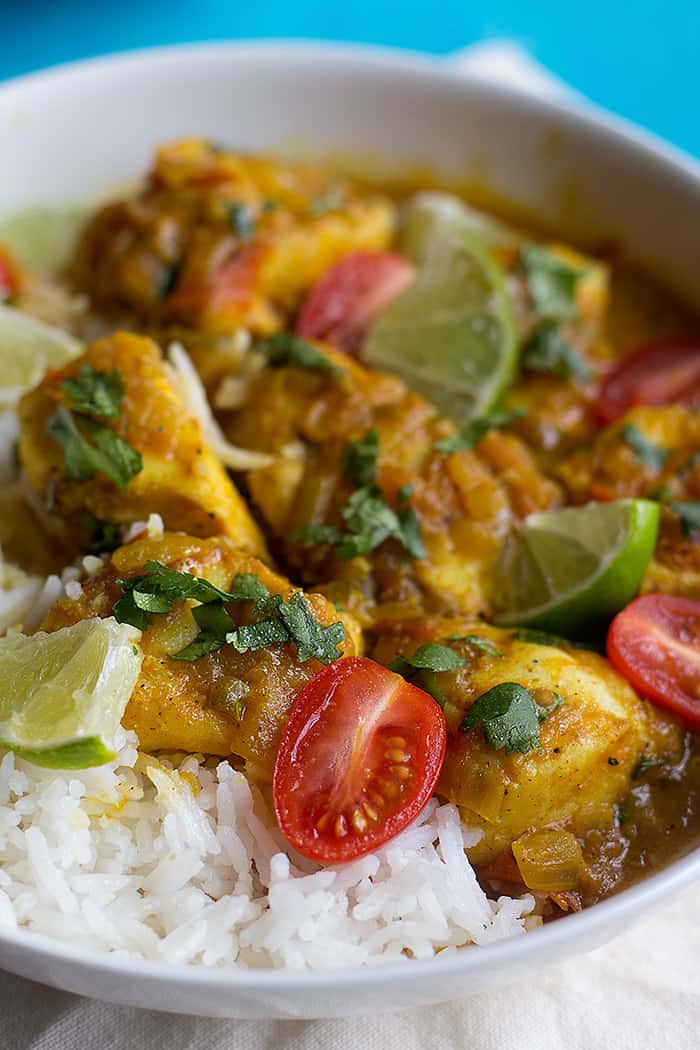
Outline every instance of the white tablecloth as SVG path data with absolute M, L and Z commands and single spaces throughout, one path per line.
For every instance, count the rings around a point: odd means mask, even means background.
M 509 987 L 445 1005 L 359 1020 L 277 1022 L 223 1021 L 181 1017 L 108 1005 L 60 992 L 0 972 L 0 1049 L 5 1050 L 262 1050 L 506 1050 L 698 1050 L 700 1043 L 700 890 L 694 888 L 605 947 Z M 526 89 L 550 94 L 569 90 L 536 66 L 517 48 L 495 43 L 471 49 L 458 58 L 462 65 Z

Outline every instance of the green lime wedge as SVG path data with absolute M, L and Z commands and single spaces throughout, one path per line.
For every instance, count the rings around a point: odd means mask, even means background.
M 371 366 L 398 374 L 411 388 L 431 401 L 440 411 L 460 426 L 492 409 L 512 381 L 517 364 L 517 336 L 513 310 L 502 269 L 474 236 L 464 230 L 461 223 L 434 218 L 415 239 L 415 257 L 420 267 L 417 280 L 384 311 L 370 331 L 363 350 L 363 359 Z
M 82 352 L 82 344 L 68 333 L 48 325 L 14 308 L 0 304 L 0 406 L 6 407 L 15 404 L 21 395 L 40 381 L 49 367 L 60 368 Z
M 35 764 L 58 769 L 79 769 L 102 764 L 115 758 L 114 737 L 140 671 L 142 656 L 137 644 L 141 634 L 130 626 L 118 624 L 114 618 L 86 620 L 52 633 L 39 632 L 33 635 L 12 634 L 0 639 L 0 748 L 11 750 Z
M 54 276 L 62 271 L 70 261 L 81 230 L 91 210 L 85 205 L 72 204 L 57 205 L 26 208 L 0 218 L 0 243 L 7 247 L 22 265 L 48 276 Z
M 659 520 L 659 504 L 645 500 L 625 499 L 607 503 L 591 503 L 584 506 L 540 513 L 528 517 L 520 534 L 504 545 L 497 572 L 498 590 L 495 622 L 503 626 L 522 625 L 534 626 L 570 637 L 590 634 L 607 622 L 635 596 L 655 547 Z
M 524 238 L 517 231 L 488 214 L 469 205 L 453 194 L 434 191 L 427 191 L 415 195 L 405 209 L 399 232 L 397 247 L 400 253 L 405 255 L 418 265 L 422 265 L 427 258 L 431 245 L 437 236 L 461 233 L 488 250 L 516 248 Z

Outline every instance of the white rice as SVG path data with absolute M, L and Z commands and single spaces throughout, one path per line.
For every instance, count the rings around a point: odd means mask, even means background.
M 0 927 L 24 927 L 85 948 L 130 957 L 218 967 L 266 967 L 316 970 L 431 956 L 437 951 L 522 933 L 534 904 L 533 897 L 487 899 L 463 851 L 479 837 L 463 828 L 456 807 L 433 800 L 412 826 L 375 854 L 347 864 L 323 869 L 287 851 L 260 792 L 225 761 L 210 769 L 191 755 L 176 768 L 166 761 L 137 753 L 135 734 L 122 732 L 118 759 L 110 765 L 77 773 L 43 770 L 6 753 L 0 762 Z

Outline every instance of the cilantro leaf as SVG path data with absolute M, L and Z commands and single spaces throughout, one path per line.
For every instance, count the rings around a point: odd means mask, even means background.
M 481 727 L 488 744 L 496 750 L 503 750 L 508 754 L 516 751 L 526 753 L 539 746 L 539 708 L 531 694 L 519 683 L 505 682 L 492 688 L 477 698 L 468 711 L 460 727 L 465 732 Z
M 316 659 L 325 664 L 332 663 L 340 657 L 337 647 L 346 637 L 345 629 L 341 621 L 323 627 L 316 619 L 304 595 L 297 591 L 285 602 L 279 606 L 279 615 L 297 648 L 297 659 L 301 662 L 311 659 Z
M 425 549 L 422 538 L 420 523 L 414 508 L 408 501 L 412 493 L 412 486 L 406 485 L 401 488 L 397 494 L 399 530 L 396 537 L 400 542 L 409 556 L 414 559 L 424 558 L 425 554 Z
M 96 443 L 92 445 L 78 428 L 72 413 L 64 405 L 60 405 L 46 423 L 46 431 L 63 449 L 66 478 L 70 480 L 83 481 L 91 478 L 99 472 L 125 490 L 129 482 L 142 468 L 142 455 L 115 433 L 102 425 L 87 419 L 82 419 L 82 424 Z
M 377 466 L 379 454 L 379 432 L 372 427 L 364 437 L 348 444 L 344 456 L 344 471 L 346 478 L 359 488 L 373 486 L 376 480 Z
M 398 656 L 390 665 L 390 670 L 403 674 L 408 668 L 429 670 L 437 672 L 456 670 L 466 665 L 466 660 L 447 646 L 437 643 L 424 643 L 416 649 L 412 656 Z
M 115 369 L 110 373 L 99 371 L 89 364 L 82 364 L 77 376 L 65 380 L 59 384 L 59 389 L 67 396 L 67 408 L 82 415 L 93 415 L 104 418 L 119 417 L 119 406 L 124 394 L 124 386 L 120 370 Z
M 664 766 L 669 764 L 669 760 L 660 756 L 648 755 L 642 755 L 634 767 L 631 776 L 633 780 L 639 779 L 650 769 Z
M 425 643 L 417 648 L 412 656 L 399 656 L 389 664 L 389 669 L 403 676 L 407 680 L 423 689 L 433 697 L 442 709 L 445 705 L 445 698 L 436 676 L 440 672 L 457 670 L 466 665 L 466 660 L 447 646 L 437 643 Z
M 238 652 L 243 653 L 276 644 L 285 644 L 290 641 L 289 633 L 284 623 L 274 619 L 266 619 L 253 624 L 237 627 L 226 635 L 225 641 L 233 646 Z M 297 656 L 300 662 L 310 657 Z M 340 654 L 336 654 L 335 659 Z
M 230 592 L 227 596 L 227 600 L 239 602 L 252 601 L 259 612 L 270 612 L 276 610 L 281 599 L 279 595 L 273 595 L 254 573 L 238 573 L 233 579 Z
M 670 451 L 656 445 L 647 438 L 645 434 L 632 424 L 626 424 L 620 429 L 619 434 L 622 439 L 635 453 L 638 459 L 646 466 L 656 471 L 661 471 Z
M 681 528 L 684 536 L 689 537 L 693 536 L 700 528 L 700 501 L 692 501 L 688 502 L 669 502 L 667 505 L 680 519 Z
M 511 410 L 497 410 L 487 415 L 474 419 L 457 435 L 440 440 L 433 445 L 436 450 L 449 454 L 475 447 L 490 430 L 503 427 L 527 415 L 527 410 L 521 407 L 517 407 Z
M 244 241 L 248 241 L 254 236 L 255 230 L 255 220 L 251 209 L 246 205 L 239 203 L 231 203 L 228 207 L 228 215 L 230 223 L 235 232 Z
M 122 527 L 117 523 L 98 519 L 86 512 L 81 518 L 82 523 L 90 535 L 85 549 L 86 553 L 96 555 L 112 552 L 122 544 Z
M 266 356 L 270 366 L 275 367 L 291 364 L 310 369 L 316 369 L 336 373 L 342 371 L 329 360 L 314 346 L 304 339 L 292 333 L 286 332 L 280 332 L 257 344 L 256 350 Z
M 502 657 L 502 652 L 488 640 L 472 634 L 463 635 L 455 634 L 447 636 L 446 640 L 454 642 L 465 642 L 473 648 L 487 655 L 494 657 Z
M 401 524 L 396 513 L 374 489 L 361 488 L 352 494 L 341 512 L 348 530 L 337 548 L 337 553 L 342 560 L 348 560 L 369 553 L 391 536 L 398 538 L 401 532 Z
M 342 543 L 345 535 L 342 530 L 334 526 L 323 525 L 319 524 L 309 524 L 297 530 L 292 534 L 291 539 L 301 541 L 305 546 L 326 544 L 332 546 L 336 546 Z
M 542 373 L 551 373 L 564 380 L 574 376 L 585 382 L 591 380 L 592 372 L 580 355 L 566 342 L 556 324 L 548 321 L 539 326 L 525 343 L 522 353 L 522 361 L 524 368 L 530 371 Z
M 576 307 L 575 298 L 577 285 L 583 271 L 568 265 L 558 258 L 550 251 L 538 244 L 530 244 L 521 252 L 520 263 L 524 271 L 528 288 L 536 315 L 542 320 L 568 320 L 576 316 Z

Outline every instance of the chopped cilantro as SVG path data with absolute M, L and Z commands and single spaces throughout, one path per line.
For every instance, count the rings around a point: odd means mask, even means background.
M 502 652 L 488 640 L 472 634 L 463 635 L 455 634 L 447 636 L 447 641 L 458 642 L 464 642 L 474 649 L 487 655 L 494 657 L 502 657 Z
M 72 413 L 63 405 L 59 405 L 46 424 L 46 431 L 63 449 L 66 478 L 78 481 L 90 479 L 97 473 L 101 473 L 124 490 L 129 482 L 142 468 L 142 458 L 139 452 L 118 435 L 104 426 L 87 419 L 82 420 L 83 427 L 93 439 L 95 444 L 91 444 L 78 428 Z
M 684 536 L 689 537 L 693 537 L 700 529 L 700 501 L 691 501 L 687 502 L 669 502 L 668 507 L 679 517 L 682 531 Z
M 233 203 L 228 206 L 228 215 L 231 226 L 239 237 L 245 241 L 249 240 L 254 236 L 255 230 L 255 220 L 251 209 L 246 205 L 238 203 Z
M 564 702 L 559 695 L 548 709 L 539 707 L 530 692 L 518 683 L 506 682 L 493 687 L 476 699 L 465 716 L 460 728 L 465 732 L 481 727 L 487 743 L 496 750 L 503 750 L 507 753 L 518 751 L 526 753 L 540 745 L 539 724 Z
M 178 261 L 164 267 L 159 285 L 157 291 L 157 295 L 160 300 L 166 299 L 173 291 L 177 282 L 182 266 L 182 262 Z
M 530 244 L 521 252 L 520 263 L 525 273 L 528 288 L 536 315 L 539 319 L 560 321 L 574 318 L 576 314 L 575 298 L 577 285 L 583 271 L 566 264 L 550 251 L 538 244 Z
M 261 204 L 261 211 L 263 214 L 272 212 L 273 211 L 280 207 L 280 202 L 276 199 L 272 198 L 268 198 L 263 200 Z
M 631 776 L 633 780 L 639 779 L 650 769 L 664 766 L 669 764 L 668 759 L 659 756 L 649 755 L 650 756 L 643 755 L 638 761 L 633 769 Z
M 521 407 L 517 407 L 511 410 L 497 410 L 487 415 L 474 419 L 457 435 L 443 439 L 435 443 L 434 448 L 439 451 L 450 454 L 475 447 L 490 430 L 503 427 L 527 415 L 527 410 Z
M 353 484 L 360 485 L 350 496 L 341 511 L 345 529 L 330 525 L 310 524 L 300 529 L 291 537 L 307 545 L 328 544 L 334 547 L 341 560 L 349 560 L 369 553 L 390 537 L 397 540 L 411 558 L 422 558 L 425 553 L 420 530 L 420 524 L 414 509 L 410 504 L 411 486 L 403 486 L 397 494 L 397 511 L 388 505 L 374 482 L 379 454 L 379 437 L 376 430 L 370 430 L 363 438 L 350 443 L 345 451 L 344 464 L 345 475 Z
M 431 695 L 442 708 L 445 704 L 445 698 L 435 675 L 442 672 L 457 670 L 466 665 L 466 660 L 447 646 L 437 643 L 425 643 L 417 648 L 412 656 L 398 656 L 389 666 L 391 670 L 399 674 Z
M 122 544 L 122 527 L 118 523 L 97 519 L 92 514 L 84 513 L 81 518 L 82 523 L 90 535 L 85 550 L 86 554 L 98 555 L 111 552 Z
M 379 453 L 379 432 L 373 428 L 366 433 L 365 437 L 349 443 L 346 449 L 344 457 L 344 474 L 357 487 L 370 487 L 376 482 L 377 465 Z
M 466 665 L 466 660 L 447 646 L 433 642 L 423 644 L 416 649 L 412 656 L 399 656 L 390 664 L 390 669 L 403 674 L 408 668 L 429 670 L 437 672 L 456 670 Z
M 59 384 L 59 389 L 66 395 L 67 407 L 74 412 L 84 415 L 92 415 L 104 418 L 114 418 L 119 416 L 119 407 L 124 394 L 124 386 L 120 370 L 115 369 L 110 373 L 99 371 L 89 364 L 82 364 L 77 376 L 65 380 Z
M 537 328 L 523 346 L 522 361 L 524 368 L 530 371 L 542 373 L 551 373 L 566 381 L 573 376 L 585 381 L 591 381 L 592 373 L 588 366 L 580 356 L 564 339 L 556 323 L 547 320 Z
M 341 371 L 308 341 L 292 333 L 286 332 L 280 332 L 264 340 L 257 345 L 256 349 L 267 357 L 268 363 L 274 367 L 291 364 L 310 369 L 316 369 L 336 373 Z
M 331 663 L 340 656 L 337 646 L 345 639 L 345 631 L 341 621 L 325 627 L 319 624 L 302 593 L 296 591 L 287 601 L 274 594 L 252 573 L 236 574 L 228 591 L 223 590 L 207 580 L 188 573 L 171 569 L 157 562 L 147 562 L 144 575 L 116 581 L 125 593 L 114 605 L 113 612 L 118 621 L 129 623 L 143 630 L 150 624 L 152 615 L 170 612 L 176 603 L 191 600 L 201 603 L 191 610 L 199 631 L 197 637 L 183 649 L 173 655 L 174 659 L 194 661 L 229 644 L 242 653 L 277 644 L 295 643 L 299 662 L 316 659 L 324 663 Z M 236 626 L 225 606 L 232 602 L 251 602 L 255 610 L 265 617 L 252 624 Z
M 661 471 L 670 451 L 654 444 L 634 424 L 626 424 L 620 429 L 619 434 L 622 439 L 635 453 L 638 459 L 646 466 L 656 471 Z

